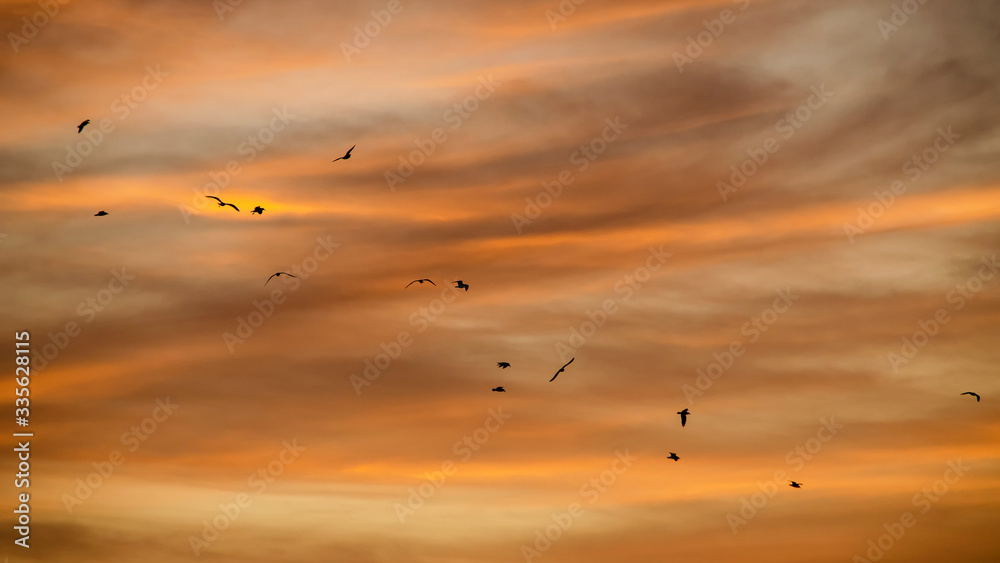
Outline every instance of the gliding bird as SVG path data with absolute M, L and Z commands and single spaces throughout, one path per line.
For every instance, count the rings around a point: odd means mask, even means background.
M 239 211 L 238 207 L 237 207 L 233 204 L 224 202 L 219 198 L 215 196 L 205 196 L 205 197 L 217 200 L 219 203 L 218 202 L 219 207 L 227 206 L 227 205 L 232 207 L 237 211 Z
M 265 283 L 265 287 L 273 277 L 280 277 L 281 275 L 285 275 L 293 278 L 297 278 L 297 276 L 283 272 L 278 272 L 269 277 L 269 279 Z
M 561 373 L 565 370 L 566 367 L 572 363 L 575 359 L 575 357 L 574 357 L 557 371 L 555 375 L 549 380 L 551 382 Z

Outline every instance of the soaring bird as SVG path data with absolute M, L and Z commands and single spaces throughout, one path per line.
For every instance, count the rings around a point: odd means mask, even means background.
M 420 283 L 421 285 L 425 282 L 427 282 L 431 284 L 432 285 L 436 286 L 436 285 L 432 280 L 424 278 L 425 279 L 420 279 L 411 281 L 404 289 L 407 288 L 414 283 Z
M 683 428 L 686 424 L 686 421 L 687 417 L 690 413 L 688 408 L 686 408 L 681 411 L 676 412 L 681 416 L 681 422 Z
M 980 397 L 977 393 L 971 392 L 963 392 L 965 393 L 961 393 L 961 395 L 970 395 L 975 397 L 978 403 L 980 401 Z
M 109 214 L 105 211 L 102 210 L 95 214 L 95 216 L 105 216 Z
M 257 214 L 262 215 L 262 214 L 265 210 L 265 209 L 259 206 L 257 206 L 251 211 L 251 215 L 256 213 Z
M 497 365 L 498 368 L 505 369 L 510 367 L 510 363 L 506 362 L 498 362 Z
M 345 155 L 334 160 L 331 162 L 335 162 L 342 159 L 350 159 L 351 157 L 351 153 L 356 146 L 357 145 L 353 146 L 347 151 Z
M 457 281 L 453 282 L 454 284 L 455 282 L 455 287 L 459 289 L 463 289 L 468 292 L 469 286 L 470 285 L 463 283 L 462 279 Z
M 269 279 L 265 283 L 265 287 L 270 280 L 271 279 L 275 277 L 280 277 L 281 275 L 285 275 L 293 278 L 297 278 L 297 276 L 283 272 L 278 272 L 269 277 Z
M 239 211 L 238 207 L 237 207 L 233 204 L 224 202 L 219 198 L 215 196 L 205 196 L 205 197 L 217 200 L 220 207 L 227 206 L 227 205 L 232 207 L 237 211 Z
M 564 371 L 566 367 L 572 363 L 575 359 L 575 357 L 568 362 L 559 369 L 556 373 L 549 381 L 552 382 L 558 375 Z
M 492 389 L 492 391 L 497 392 L 506 392 L 504 388 L 505 387 L 499 386 L 497 387 Z
M 668 459 L 671 459 L 675 461 L 679 460 L 679 458 L 676 453 L 672 452 L 670 452 L 670 456 L 667 456 Z
M 790 481 L 790 487 L 797 488 L 801 488 L 801 485 L 803 484 L 794 481 Z
M 78 134 L 81 133 L 85 126 L 89 125 L 91 120 L 87 119 L 86 119 L 78 125 Z

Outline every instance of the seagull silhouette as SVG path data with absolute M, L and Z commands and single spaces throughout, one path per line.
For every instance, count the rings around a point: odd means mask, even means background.
M 975 397 L 978 403 L 980 401 L 980 397 L 977 393 L 971 392 L 963 392 L 965 393 L 961 393 L 961 395 L 970 395 Z
M 690 413 L 688 408 L 686 408 L 681 411 L 676 412 L 681 416 L 681 422 L 683 428 L 686 424 L 686 421 L 687 417 Z
M 667 456 L 667 458 L 676 461 L 680 459 L 675 452 L 670 452 L 670 456 Z
M 414 283 L 420 283 L 421 285 L 425 282 L 427 282 L 431 284 L 432 285 L 436 286 L 436 285 L 432 280 L 424 278 L 425 279 L 420 279 L 411 281 L 404 289 L 407 288 Z
M 497 387 L 492 389 L 492 391 L 497 392 L 506 392 L 504 388 L 505 387 L 499 386 Z
M 219 198 L 215 196 L 205 196 L 205 197 L 217 200 L 219 203 L 218 202 L 219 207 L 227 206 L 227 205 L 232 207 L 237 211 L 239 211 L 238 207 L 237 207 L 233 204 L 224 202 Z
M 462 282 L 464 281 L 461 280 L 459 280 L 452 283 L 455 283 L 455 287 L 459 289 L 463 289 L 463 287 L 465 291 L 468 291 L 469 287 L 469 285 Z
M 498 362 L 497 365 L 498 368 L 505 369 L 510 367 L 510 363 L 506 362 Z
M 552 382 L 558 375 L 564 371 L 566 367 L 572 363 L 575 359 L 575 357 L 568 362 L 559 369 L 556 373 L 549 381 Z
M 256 213 L 257 214 L 262 215 L 262 214 L 265 210 L 265 209 L 259 206 L 257 206 L 251 211 L 251 215 Z
M 102 210 L 95 214 L 95 216 L 105 216 L 109 214 L 105 211 Z
M 81 133 L 85 126 L 89 125 L 91 120 L 87 119 L 86 119 L 78 125 L 78 134 Z
M 297 278 L 297 276 L 283 272 L 278 272 L 269 277 L 269 279 L 265 283 L 265 287 L 273 277 L 280 277 L 281 275 L 285 275 L 293 278 Z
M 801 485 L 803 484 L 794 481 L 790 481 L 790 487 L 797 488 L 801 488 Z
M 351 153 L 356 146 L 356 145 L 350 148 L 345 155 L 334 160 L 331 162 L 335 162 L 342 159 L 350 159 L 351 157 Z

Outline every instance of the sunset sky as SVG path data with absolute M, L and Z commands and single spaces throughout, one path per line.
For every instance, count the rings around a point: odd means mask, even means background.
M 990 0 L 524 0 L 520 1 L 0 0 L 0 207 L 0 282 L 6 370 L 2 505 L 7 560 L 56 562 L 657 563 L 1000 562 L 1000 120 L 1000 4 Z M 14 333 L 31 332 L 30 424 L 15 426 Z M 30 488 L 15 488 L 17 432 L 31 431 Z M 16 494 L 30 492 L 30 550 L 15 545 Z

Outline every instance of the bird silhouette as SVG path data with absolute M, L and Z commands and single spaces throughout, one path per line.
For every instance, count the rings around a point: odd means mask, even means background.
M 963 392 L 965 393 L 961 393 L 961 395 L 970 395 L 975 397 L 978 403 L 980 401 L 980 397 L 977 393 L 971 392 Z
M 454 283 L 456 288 L 461 289 L 465 289 L 463 290 L 468 291 L 470 285 L 463 283 L 462 279 L 457 281 L 453 282 Z
M 505 369 L 510 367 L 510 363 L 506 362 L 498 362 L 497 365 L 498 368 Z
M 432 285 L 436 286 L 436 285 L 432 280 L 424 278 L 425 279 L 420 279 L 411 281 L 404 289 L 407 288 L 414 283 L 420 283 L 421 285 L 426 282 L 430 283 Z
M 102 210 L 95 214 L 95 216 L 105 216 L 109 214 L 105 211 Z
M 504 388 L 505 387 L 499 386 L 497 387 L 492 389 L 492 391 L 497 392 L 506 392 Z
M 256 213 L 257 214 L 262 215 L 262 214 L 265 210 L 265 209 L 259 206 L 257 206 L 251 211 L 251 215 Z
M 676 412 L 681 416 L 681 422 L 683 428 L 686 424 L 687 417 L 690 413 L 688 408 L 686 408 L 681 411 Z
M 285 275 L 293 278 L 297 278 L 297 276 L 283 272 L 278 272 L 269 277 L 268 279 L 266 283 L 265 281 L 265 287 L 273 277 L 280 277 L 281 275 Z
M 335 162 L 342 159 L 350 159 L 351 157 L 351 153 L 356 146 L 357 145 L 353 146 L 348 150 L 344 156 L 338 158 L 333 160 L 332 162 Z
M 87 119 L 86 119 L 78 125 L 78 134 L 81 133 L 85 126 L 89 125 L 91 120 Z
M 801 488 L 801 485 L 803 484 L 794 481 L 790 481 L 790 487 L 797 488 Z
M 558 375 L 564 371 L 566 367 L 572 363 L 575 359 L 575 357 L 568 362 L 559 369 L 556 373 L 549 381 L 552 382 Z
M 675 452 L 670 452 L 670 456 L 667 456 L 667 458 L 676 461 L 680 459 Z
M 233 204 L 224 202 L 219 198 L 215 196 L 205 196 L 205 197 L 217 200 L 219 203 L 218 202 L 219 207 L 227 206 L 227 205 L 232 207 L 237 211 L 239 211 L 238 207 Z

